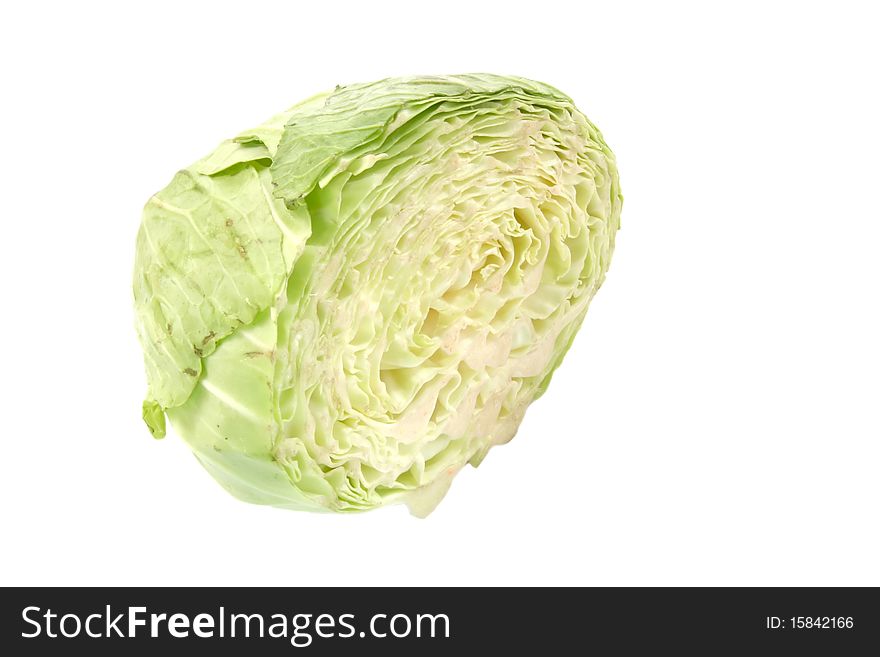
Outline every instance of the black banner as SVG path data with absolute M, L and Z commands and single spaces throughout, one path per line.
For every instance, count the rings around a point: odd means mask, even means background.
M 714 654 L 738 649 L 772 651 L 778 654 L 859 654 L 880 649 L 880 596 L 877 589 L 812 588 L 522 589 L 215 588 L 199 589 L 139 588 L 21 588 L 2 590 L 2 647 L 5 654 L 62 654 L 75 649 L 90 655 L 117 655 L 136 648 L 159 649 L 163 655 L 186 654 L 205 648 L 215 655 L 238 654 L 280 655 L 305 654 L 321 655 L 363 650 L 385 654 L 430 655 L 487 647 L 494 653 L 564 650 L 630 654 L 647 646 L 674 654 Z

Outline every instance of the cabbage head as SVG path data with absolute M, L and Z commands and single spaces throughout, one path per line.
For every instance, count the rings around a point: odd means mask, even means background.
M 219 145 L 213 153 L 182 170 L 147 202 L 137 240 L 134 285 L 137 330 L 145 355 L 148 389 L 142 415 L 155 438 L 164 436 L 166 416 L 203 465 L 230 493 L 245 501 L 301 510 L 358 511 L 404 501 L 417 516 L 431 512 L 464 464 L 478 465 L 491 447 L 511 440 L 529 404 L 543 393 L 571 343 L 609 266 L 622 204 L 615 159 L 598 130 L 562 92 L 544 84 L 519 78 L 483 74 L 393 79 L 341 87 L 309 99 Z

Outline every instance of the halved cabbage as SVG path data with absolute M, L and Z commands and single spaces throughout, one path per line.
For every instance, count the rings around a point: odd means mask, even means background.
M 512 439 L 528 405 L 542 393 L 568 348 L 609 265 L 622 204 L 614 157 L 597 129 L 557 89 L 525 79 L 487 75 L 395 79 L 344 87 L 308 100 L 221 145 L 212 154 L 180 172 L 147 203 L 137 242 L 134 296 L 149 385 L 143 416 L 156 438 L 165 435 L 165 414 L 205 467 L 229 491 L 243 500 L 295 509 L 353 511 L 404 501 L 417 516 L 431 512 L 463 465 L 478 464 L 492 446 Z

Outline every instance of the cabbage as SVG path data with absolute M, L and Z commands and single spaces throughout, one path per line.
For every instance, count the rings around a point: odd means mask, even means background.
M 622 203 L 614 157 L 599 132 L 562 92 L 539 82 L 493 74 L 395 79 L 343 87 L 307 100 L 220 145 L 212 154 L 181 171 L 146 204 L 137 240 L 134 287 L 137 328 L 144 353 L 149 388 L 142 415 L 154 436 L 164 437 L 166 415 L 206 469 L 232 494 L 249 502 L 302 510 L 357 511 L 404 501 L 417 516 L 431 512 L 464 464 L 478 465 L 491 447 L 511 440 L 529 404 L 542 394 L 569 346 L 609 266 Z

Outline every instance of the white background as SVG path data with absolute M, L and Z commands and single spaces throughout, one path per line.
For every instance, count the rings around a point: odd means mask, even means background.
M 0 584 L 304 584 L 880 585 L 880 340 L 880 118 L 876 21 L 864 3 L 729 3 L 726 10 L 708 4 L 548 2 L 269 3 L 254 1 L 229 3 L 9 3 L 0 11 L 2 236 L 2 440 Z M 139 418 L 145 379 L 133 325 L 130 282 L 141 205 L 175 173 L 224 139 L 307 96 L 335 85 L 406 73 L 510 72 L 547 81 L 567 92 L 600 128 L 618 157 L 625 202 L 616 258 L 569 357 L 510 445 L 495 449 L 478 470 L 466 469 L 432 517 L 417 521 L 399 506 L 357 516 L 310 515 L 247 505 L 223 493 L 174 435 L 154 442 Z

